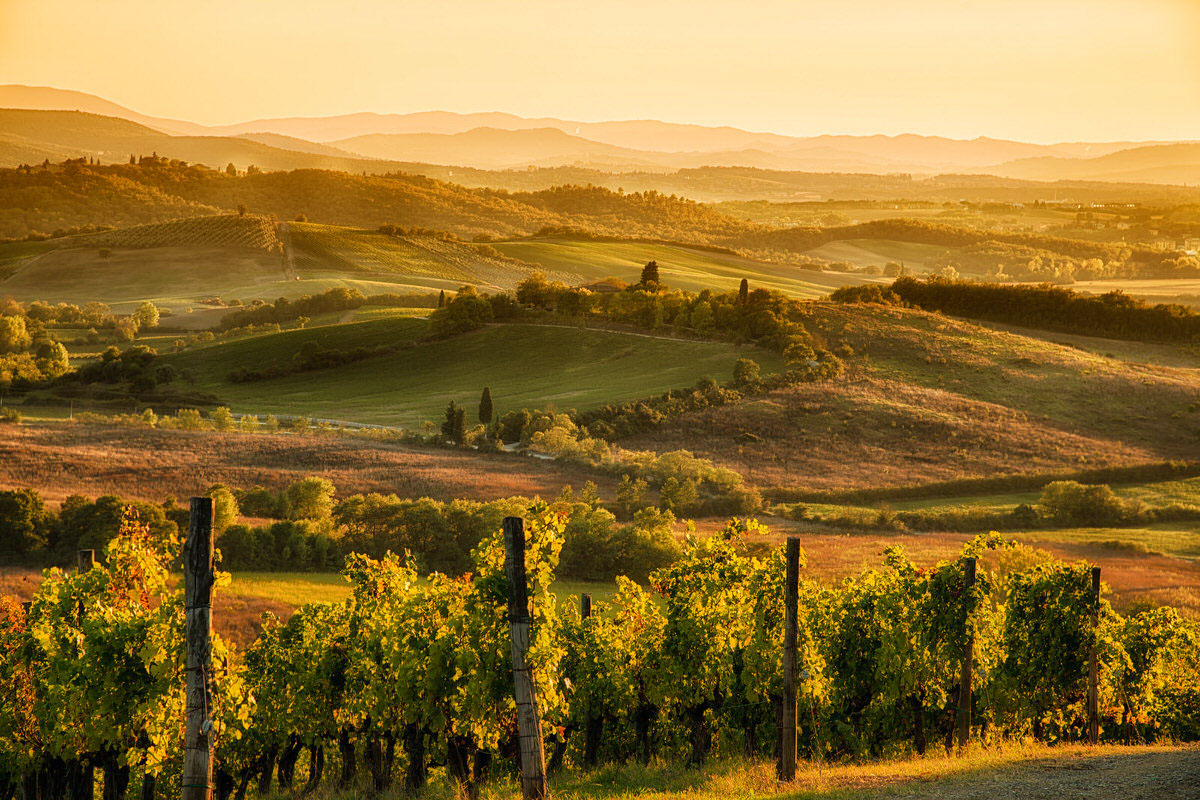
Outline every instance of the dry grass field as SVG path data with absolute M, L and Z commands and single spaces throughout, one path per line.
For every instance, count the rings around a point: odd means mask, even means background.
M 364 492 L 394 493 L 406 497 L 486 500 L 515 495 L 554 497 L 569 483 L 577 489 L 590 479 L 597 483 L 603 496 L 610 497 L 616 492 L 614 482 L 592 472 L 520 456 L 419 448 L 334 436 L 194 432 L 62 423 L 35 423 L 6 427 L 0 437 L 0 487 L 34 488 L 53 504 L 72 494 L 97 495 L 112 493 L 128 498 L 160 502 L 168 496 L 185 497 L 200 493 L 216 481 L 239 487 L 264 486 L 277 489 L 311 474 L 331 479 L 343 495 Z
M 821 488 L 903 485 L 974 476 L 1087 467 L 1193 457 L 1200 446 L 1200 371 L 1187 366 L 1148 363 L 1156 349 L 1132 348 L 1107 355 L 1077 346 L 988 328 L 918 311 L 813 303 L 810 328 L 847 361 L 846 375 L 837 381 L 786 388 L 735 406 L 690 413 L 649 433 L 623 442 L 626 446 L 659 450 L 686 448 L 740 471 L 755 484 Z

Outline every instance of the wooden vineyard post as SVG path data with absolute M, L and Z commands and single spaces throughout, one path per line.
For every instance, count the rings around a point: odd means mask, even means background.
M 789 537 L 786 542 L 786 568 L 784 594 L 784 642 L 782 659 L 783 683 L 780 760 L 778 766 L 778 779 L 788 783 L 795 779 L 797 760 L 797 674 L 799 549 L 799 538 Z
M 94 789 L 95 781 L 94 766 L 90 761 L 80 760 L 80 775 L 78 783 L 78 795 L 76 800 L 92 800 L 94 796 Z M 91 549 L 79 549 L 77 553 L 77 565 L 78 573 L 82 575 L 91 571 L 95 565 L 95 551 Z M 78 614 L 82 619 L 83 611 L 83 602 L 79 601 Z
M 529 614 L 526 577 L 524 519 L 517 517 L 508 517 L 503 520 L 504 541 L 506 553 L 505 565 L 510 589 L 509 612 L 515 697 L 517 714 L 522 794 L 524 800 L 544 800 L 548 798 L 543 738 L 532 673 L 526 659 L 529 646 L 531 619 Z
M 186 631 L 186 671 L 184 765 L 182 776 L 182 800 L 212 800 L 212 756 L 209 676 L 211 669 L 211 592 L 214 579 L 213 500 L 206 497 L 195 497 L 191 499 L 189 530 L 183 553 Z
M 1098 654 L 1094 641 L 1089 650 L 1088 687 L 1087 692 L 1088 742 L 1094 745 L 1098 743 L 1099 737 L 1099 701 L 1098 678 Z M 1099 624 L 1100 579 L 1101 573 L 1101 567 L 1093 567 L 1091 574 L 1091 591 L 1090 596 L 1091 610 L 1090 619 L 1093 637 Z
M 588 593 L 580 593 L 580 613 L 581 619 L 589 619 L 592 613 L 592 596 Z
M 957 744 L 960 751 L 966 749 L 969 742 L 972 718 L 974 632 L 968 628 L 962 656 L 957 715 Z M 976 581 L 977 562 L 975 558 L 966 558 L 964 565 L 964 593 L 971 592 Z M 969 620 L 964 620 L 964 625 L 970 625 Z

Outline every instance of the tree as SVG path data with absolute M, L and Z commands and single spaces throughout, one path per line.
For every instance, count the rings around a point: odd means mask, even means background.
M 240 217 L 244 217 L 248 212 L 248 207 L 244 204 L 239 204 L 237 208 L 237 212 Z
M 309 477 L 293 483 L 285 489 L 283 499 L 287 518 L 294 520 L 302 519 L 321 520 L 326 519 L 332 514 L 335 487 L 329 480 L 317 477 Z
M 235 165 L 231 161 L 225 169 L 225 172 L 228 176 L 235 177 L 237 176 L 237 170 Z
M 9 553 L 22 556 L 46 543 L 48 523 L 49 519 L 40 496 L 35 491 L 28 489 L 0 491 L 0 558 Z
M 486 426 L 491 423 L 493 415 L 493 404 L 490 389 L 489 387 L 484 387 L 479 404 L 478 415 L 479 422 Z
M 24 317 L 18 316 L 0 316 L 0 353 L 20 352 L 29 348 L 32 339 L 28 331 Z
M 160 316 L 159 310 L 151 301 L 145 301 L 131 315 L 132 320 L 138 325 L 139 330 L 143 328 L 155 327 L 159 324 Z
M 739 305 L 744 308 L 748 303 L 749 289 L 748 280 L 744 277 L 739 284 Z
M 222 484 L 215 484 L 206 491 L 207 496 L 213 500 L 213 524 L 216 531 L 220 533 L 236 522 L 240 512 L 236 498 L 230 489 Z
M 649 288 L 656 288 L 660 282 L 659 268 L 655 260 L 650 260 L 642 269 L 639 286 Z
M 444 308 L 446 305 L 446 294 L 444 290 L 440 290 L 439 294 L 437 308 Z
M 735 363 L 734 372 L 734 383 L 740 387 L 751 387 L 758 383 L 760 379 L 760 367 L 758 363 L 752 359 L 742 358 Z
M 454 401 L 450 401 L 446 409 L 445 418 L 441 427 L 442 436 L 455 444 L 461 445 L 465 439 L 465 409 Z

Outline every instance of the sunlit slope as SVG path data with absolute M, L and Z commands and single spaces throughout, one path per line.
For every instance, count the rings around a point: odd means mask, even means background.
M 639 279 L 642 267 L 651 259 L 658 264 L 662 281 L 671 287 L 695 291 L 710 289 L 722 291 L 736 289 L 742 278 L 746 278 L 754 287 L 773 289 L 798 297 L 822 297 L 840 286 L 865 282 L 864 276 L 804 269 L 790 265 L 764 262 L 713 249 L 696 248 L 672 244 L 601 241 L 566 238 L 535 238 L 492 243 L 494 247 L 505 255 L 538 265 L 542 270 L 579 274 L 587 283 L 611 276 L 633 283 Z
M 390 235 L 377 231 L 307 223 L 290 223 L 288 227 L 295 269 L 301 280 L 311 280 L 334 275 L 412 289 L 454 290 L 467 283 L 486 290 L 511 289 L 536 268 L 497 252 L 487 245 L 479 245 L 433 234 L 411 235 Z M 554 270 L 551 278 L 577 283 L 580 275 Z
M 1141 363 L 918 311 L 821 303 L 813 305 L 807 326 L 846 360 L 845 378 L 833 382 L 799 385 L 731 406 L 691 413 L 627 444 L 654 449 L 688 448 L 745 472 L 755 483 L 816 488 L 905 485 L 1018 472 L 1066 470 L 1194 457 L 1200 442 L 1200 370 Z
M 405 426 L 441 419 L 447 402 L 454 400 L 467 407 L 472 420 L 483 387 L 490 387 L 498 413 L 526 407 L 593 408 L 612 402 L 633 399 L 689 385 L 706 376 L 728 382 L 738 357 L 753 357 L 768 371 L 782 366 L 779 357 L 761 350 L 722 343 L 685 341 L 606 331 L 531 325 L 498 325 L 447 340 L 422 343 L 351 364 L 250 383 L 229 383 L 226 373 L 236 366 L 254 370 L 287 363 L 306 338 L 314 338 L 325 346 L 343 348 L 389 341 L 402 345 L 413 337 L 417 321 L 372 320 L 320 329 L 301 334 L 274 334 L 167 356 L 169 364 L 197 370 L 197 389 L 213 393 L 238 413 L 273 413 Z

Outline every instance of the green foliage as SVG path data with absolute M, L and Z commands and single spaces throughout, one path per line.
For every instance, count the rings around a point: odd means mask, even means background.
M 0 560 L 15 561 L 22 559 L 32 551 L 45 546 L 51 519 L 45 508 L 40 495 L 29 489 L 0 491 Z
M 1200 314 L 1185 306 L 1174 304 L 1154 304 L 1114 291 L 1098 296 L 1080 295 L 1069 289 L 1049 286 L 1013 286 L 964 282 L 934 278 L 923 280 L 901 278 L 892 284 L 890 291 L 903 300 L 916 306 L 949 314 L 1072 333 L 1122 339 L 1157 341 L 1191 342 L 1200 337 Z
M 294 520 L 324 520 L 329 518 L 333 509 L 336 488 L 329 480 L 317 477 L 308 477 L 290 484 L 285 490 L 282 497 L 282 507 L 286 518 Z

